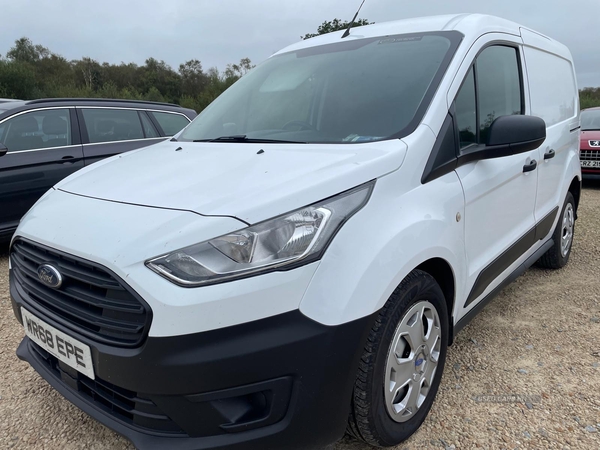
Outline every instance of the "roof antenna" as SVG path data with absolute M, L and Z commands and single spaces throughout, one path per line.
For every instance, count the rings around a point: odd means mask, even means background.
M 350 35 L 350 30 L 354 24 L 355 21 L 362 7 L 365 2 L 365 0 L 363 0 L 359 8 L 354 17 L 350 23 L 348 27 L 344 33 L 341 38 L 345 38 Z

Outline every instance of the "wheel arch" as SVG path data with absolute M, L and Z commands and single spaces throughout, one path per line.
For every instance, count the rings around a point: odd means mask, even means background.
M 414 270 L 420 270 L 425 272 L 432 276 L 440 287 L 445 297 L 447 307 L 449 323 L 449 338 L 448 345 L 451 345 L 453 341 L 453 315 L 456 293 L 456 282 L 454 272 L 449 262 L 442 258 L 436 257 L 427 260 L 417 266 Z
M 300 303 L 300 311 L 317 322 L 331 326 L 337 325 L 368 316 L 381 309 L 399 284 L 416 268 L 425 267 L 445 286 L 451 272 L 455 293 L 453 297 L 462 298 L 465 278 L 464 223 L 461 219 L 464 215 L 464 192 L 455 172 L 415 188 L 403 177 L 386 176 L 378 180 L 369 203 L 341 228 L 320 262 Z M 413 181 L 420 181 L 420 173 Z
M 571 192 L 574 198 L 575 202 L 575 218 L 577 218 L 577 214 L 581 193 L 581 181 L 578 177 L 574 177 L 568 189 L 568 192 Z

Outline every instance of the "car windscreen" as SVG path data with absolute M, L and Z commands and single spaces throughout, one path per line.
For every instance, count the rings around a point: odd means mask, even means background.
M 272 57 L 244 76 L 220 96 L 195 119 L 177 139 L 182 141 L 209 140 L 230 136 L 249 140 L 271 140 L 308 143 L 357 143 L 400 137 L 412 132 L 422 117 L 462 37 L 458 32 L 437 32 L 350 40 L 283 53 Z
M 600 109 L 595 110 L 589 110 L 581 112 L 581 129 L 585 131 L 586 130 L 600 130 Z

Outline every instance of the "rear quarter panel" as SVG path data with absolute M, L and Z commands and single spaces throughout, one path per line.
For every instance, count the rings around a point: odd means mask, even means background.
M 539 149 L 539 178 L 536 205 L 536 219 L 541 220 L 557 206 L 562 207 L 566 194 L 573 179 L 581 179 L 581 171 L 579 159 L 579 141 L 580 129 L 579 99 L 574 66 L 570 51 L 563 45 L 542 35 L 527 29 L 522 29 L 526 74 L 529 87 L 530 113 L 541 118 L 546 122 L 547 132 L 546 140 Z M 555 157 L 544 161 L 544 154 L 554 149 Z

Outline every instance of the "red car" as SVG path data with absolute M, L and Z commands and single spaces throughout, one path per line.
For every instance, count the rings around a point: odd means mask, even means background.
M 583 177 L 587 179 L 600 179 L 600 107 L 584 109 L 581 113 L 581 126 L 580 149 L 580 156 L 582 172 Z

